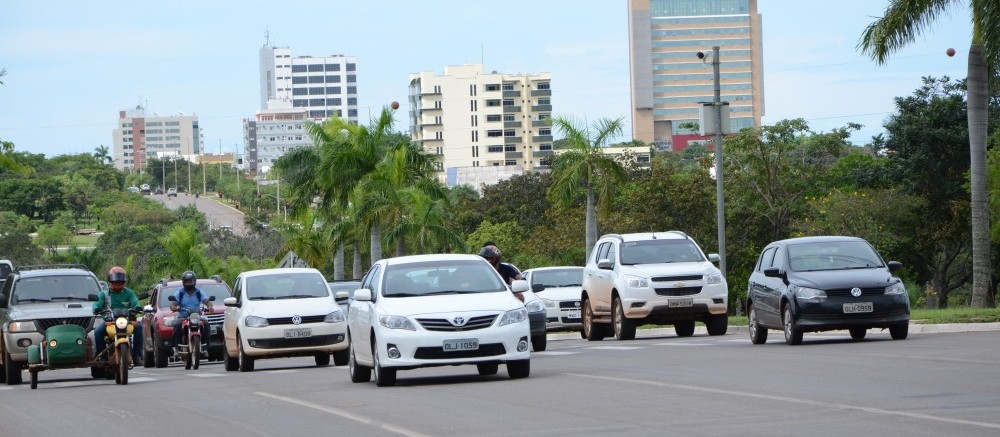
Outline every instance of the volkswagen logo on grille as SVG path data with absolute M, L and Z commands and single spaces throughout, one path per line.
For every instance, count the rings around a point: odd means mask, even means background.
M 467 321 L 464 317 L 460 316 L 453 318 L 451 322 L 455 326 L 464 326 L 467 322 Z
M 301 324 L 302 320 L 302 318 L 298 315 L 294 315 L 291 320 L 292 324 L 297 325 Z
M 857 287 L 855 287 L 851 289 L 851 295 L 854 297 L 860 297 L 862 293 L 861 289 Z

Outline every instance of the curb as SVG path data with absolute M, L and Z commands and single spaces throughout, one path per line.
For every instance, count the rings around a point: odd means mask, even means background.
M 1000 321 L 991 323 L 965 323 L 943 324 L 921 324 L 909 323 L 909 334 L 947 333 L 968 332 L 979 332 L 1000 331 Z M 672 336 L 676 335 L 672 327 L 666 328 L 638 329 L 637 334 L 644 336 Z M 580 333 L 576 331 L 569 332 L 552 332 L 547 334 L 547 338 L 553 340 L 562 340 L 581 339 Z M 749 335 L 747 325 L 729 325 L 727 334 Z M 704 335 L 708 333 L 703 326 L 696 326 L 695 335 Z M 848 331 L 844 330 L 836 331 L 823 331 L 827 334 L 842 334 L 847 335 Z

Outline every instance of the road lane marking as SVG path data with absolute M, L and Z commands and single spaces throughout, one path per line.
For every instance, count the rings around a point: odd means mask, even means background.
M 189 376 L 196 377 L 204 378 L 217 377 L 222 377 L 226 375 L 219 373 L 193 373 Z
M 655 343 L 654 346 L 709 346 L 713 344 L 705 343 Z
M 429 435 L 395 425 L 384 422 L 380 422 L 373 419 L 336 408 L 306 401 L 264 392 L 255 392 L 257 395 L 302 406 L 324 412 L 332 414 L 368 425 L 377 426 L 385 430 L 410 437 L 430 437 Z
M 545 351 L 543 352 L 536 352 L 535 354 L 542 356 L 557 356 L 568 355 L 579 354 L 579 352 L 556 351 Z
M 1000 429 L 1000 423 L 993 423 L 950 418 L 906 411 L 896 411 L 877 408 L 825 402 L 785 396 L 762 394 L 681 384 L 669 383 L 657 381 L 622 378 L 573 373 L 563 373 L 569 376 L 617 382 L 630 383 L 694 391 L 775 401 L 814 406 L 824 408 L 836 408 L 844 410 L 867 412 L 867 413 L 906 417 L 933 421 L 976 426 L 985 428 Z
M 594 347 L 590 347 L 587 349 L 598 350 L 628 350 L 643 349 L 643 347 L 623 346 L 598 346 Z

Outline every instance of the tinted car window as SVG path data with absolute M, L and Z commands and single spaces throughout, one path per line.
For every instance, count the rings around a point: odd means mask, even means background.
M 213 295 L 215 298 L 215 302 L 222 302 L 225 298 L 230 297 L 230 292 L 228 288 L 225 284 L 218 283 L 216 284 L 200 284 L 196 286 L 210 299 Z M 164 287 L 158 298 L 160 307 L 165 307 L 170 306 L 169 296 L 174 296 L 182 287 Z
M 596 261 L 603 259 L 608 259 L 608 252 L 612 243 L 606 242 L 600 245 L 597 252 Z
M 11 299 L 11 304 L 42 302 L 65 301 L 77 300 L 88 301 L 88 295 L 100 293 L 100 286 L 93 277 L 81 275 L 57 275 L 59 276 L 23 277 L 18 280 L 14 295 Z
M 435 294 L 459 294 L 506 291 L 506 287 L 492 268 L 487 264 L 474 259 L 465 261 L 432 261 L 389 266 L 386 270 L 384 287 L 381 294 L 386 297 L 405 297 Z
M 834 270 L 883 267 L 881 259 L 866 242 L 858 241 L 839 241 L 835 242 L 825 242 L 788 245 L 789 270 L 798 271 L 811 271 Z
M 583 268 L 566 268 L 564 269 L 552 269 L 533 271 L 531 275 L 531 281 L 532 285 L 536 284 L 540 284 L 545 287 L 559 287 L 582 286 Z
M 315 273 L 280 273 L 249 277 L 245 278 L 246 284 L 244 292 L 248 300 L 288 299 L 324 297 L 329 296 L 329 289 L 324 278 L 320 275 Z
M 621 261 L 623 265 L 686 262 L 692 262 L 705 261 L 698 247 L 691 240 L 683 239 L 659 239 L 657 240 L 649 240 L 625 242 L 621 244 Z
M 775 249 L 776 248 L 768 248 L 763 251 L 757 265 L 756 271 L 761 272 L 767 268 L 771 265 Z

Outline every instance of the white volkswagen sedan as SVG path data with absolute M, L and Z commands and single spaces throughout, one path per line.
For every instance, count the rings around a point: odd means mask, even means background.
M 570 266 L 557 266 L 555 267 L 544 267 L 526 270 L 523 275 L 533 291 L 542 301 L 546 309 L 547 317 L 547 329 L 551 331 L 560 330 L 582 330 L 582 325 L 580 301 L 584 267 Z
M 332 354 L 336 365 L 346 365 L 348 358 L 345 316 L 332 296 L 325 279 L 318 270 L 309 268 L 280 268 L 244 272 L 235 280 L 232 296 L 223 301 L 226 307 L 223 328 L 225 340 L 226 370 L 253 371 L 255 359 L 265 358 L 299 356 L 314 356 L 317 367 L 328 365 Z
M 351 380 L 356 383 L 370 381 L 374 369 L 374 380 L 379 387 L 395 384 L 397 371 L 423 367 L 468 364 L 476 364 L 480 375 L 497 374 L 499 364 L 505 364 L 510 379 L 527 378 L 530 372 L 530 331 L 527 309 L 512 293 L 528 290 L 527 282 L 519 279 L 509 289 L 499 275 L 484 259 L 475 255 L 439 254 L 410 256 L 384 259 L 373 265 L 363 279 L 361 288 L 355 292 L 348 314 L 350 347 L 349 370 Z

